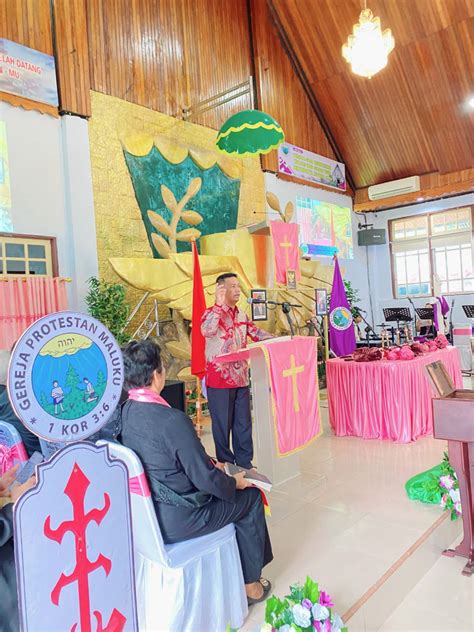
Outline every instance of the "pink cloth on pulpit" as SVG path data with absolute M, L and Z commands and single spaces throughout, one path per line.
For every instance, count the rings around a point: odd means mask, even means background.
M 9 278 L 4 281 L 0 281 L 0 349 L 10 349 L 27 328 L 39 318 L 51 313 L 67 310 L 67 294 L 64 280 L 59 278 L 43 277 L 32 277 L 23 278 Z
M 359 363 L 337 359 L 329 360 L 326 365 L 330 422 L 337 436 L 356 436 L 366 439 L 384 439 L 400 442 L 409 442 L 433 432 L 432 406 L 431 401 L 435 394 L 426 374 L 425 366 L 435 361 L 442 361 L 451 377 L 456 388 L 462 388 L 462 379 L 459 352 L 454 346 L 446 348 L 408 361 L 392 361 L 384 360 L 366 363 Z
M 269 368 L 272 391 L 273 406 L 276 425 L 278 450 L 281 455 L 289 454 L 301 448 L 321 433 L 321 427 L 319 407 L 317 365 L 317 339 L 310 337 L 295 337 L 295 338 L 268 344 L 263 347 Z

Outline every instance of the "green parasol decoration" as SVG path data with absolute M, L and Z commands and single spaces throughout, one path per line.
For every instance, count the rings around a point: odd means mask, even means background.
M 227 154 L 236 154 L 240 156 L 260 154 L 265 154 L 278 147 L 284 140 L 284 134 L 281 127 L 272 116 L 264 112 L 256 110 L 246 110 L 231 116 L 221 128 L 217 136 L 216 143 L 219 150 Z

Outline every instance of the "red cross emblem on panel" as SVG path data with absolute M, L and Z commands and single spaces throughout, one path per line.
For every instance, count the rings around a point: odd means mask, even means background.
M 109 459 L 107 446 L 98 447 L 89 443 L 77 443 L 60 451 L 50 460 L 38 467 L 38 484 L 20 499 L 15 508 L 15 547 L 19 597 L 20 618 L 23 630 L 61 630 L 75 632 L 125 632 L 138 630 L 136 611 L 131 519 L 127 469 L 121 461 Z

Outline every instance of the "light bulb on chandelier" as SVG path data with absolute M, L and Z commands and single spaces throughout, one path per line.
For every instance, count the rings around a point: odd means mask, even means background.
M 351 64 L 352 71 L 356 74 L 370 78 L 385 67 L 387 65 L 389 53 L 394 49 L 395 42 L 390 29 L 386 29 L 382 32 L 381 25 L 379 17 L 374 17 L 372 11 L 367 8 L 366 0 L 364 0 L 364 8 L 361 12 L 359 18 L 359 22 L 353 26 L 353 34 L 348 37 L 347 43 L 342 46 L 342 54 L 346 61 Z

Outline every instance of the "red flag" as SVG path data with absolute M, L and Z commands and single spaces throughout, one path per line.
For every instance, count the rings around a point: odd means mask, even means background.
M 191 373 L 196 376 L 202 379 L 204 377 L 206 369 L 205 348 L 205 339 L 201 332 L 201 322 L 203 314 L 206 309 L 206 304 L 197 248 L 195 241 L 192 242 L 193 260 L 193 291 L 192 314 L 191 347 Z

